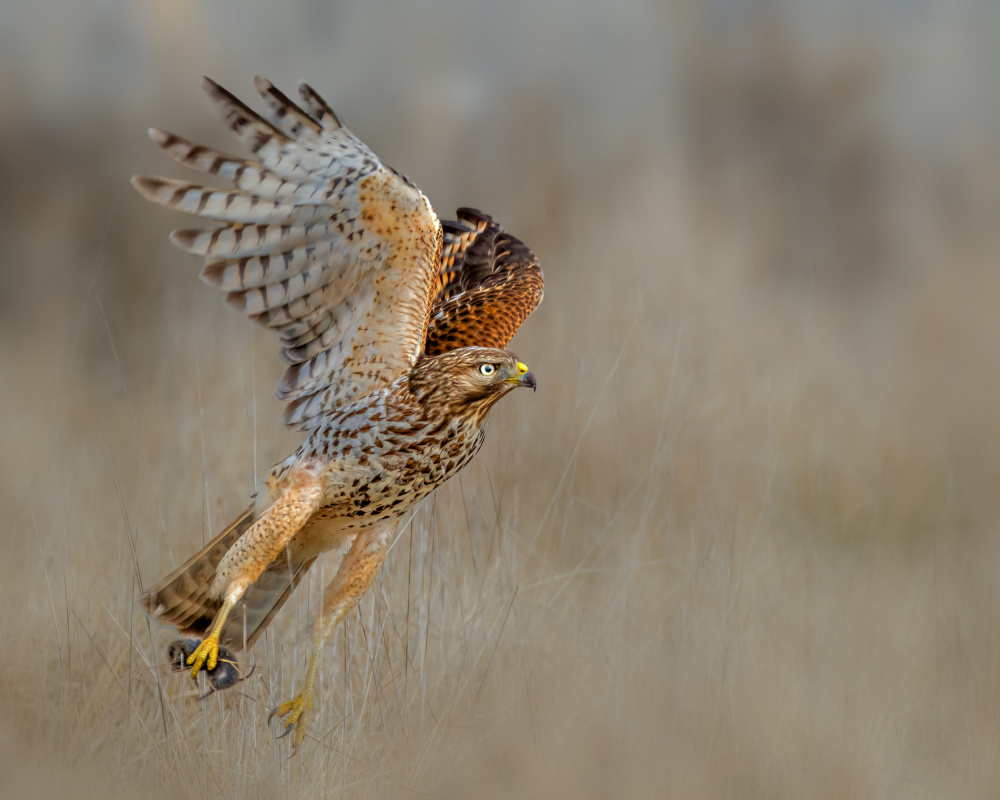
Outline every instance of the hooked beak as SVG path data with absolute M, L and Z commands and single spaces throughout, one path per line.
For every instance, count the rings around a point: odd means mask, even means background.
M 510 377 L 506 380 L 518 386 L 528 387 L 535 391 L 537 387 L 535 378 L 526 365 L 518 361 L 516 367 L 517 374 Z

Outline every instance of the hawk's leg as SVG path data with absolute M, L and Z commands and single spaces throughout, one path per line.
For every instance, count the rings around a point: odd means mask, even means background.
M 336 626 L 357 604 L 364 593 L 371 585 L 385 558 L 391 538 L 392 528 L 378 528 L 358 533 L 342 561 L 335 577 L 325 590 L 321 609 L 315 620 L 310 661 L 302 691 L 292 700 L 281 704 L 272 711 L 268 721 L 275 716 L 281 718 L 286 728 L 284 736 L 294 731 L 292 746 L 293 753 L 298 749 L 305 735 L 305 718 L 313 703 L 315 681 L 321 650 L 326 639 Z
M 290 475 L 284 488 L 275 501 L 232 546 L 226 553 L 219 565 L 210 592 L 215 596 L 224 596 L 224 602 L 206 637 L 187 659 L 193 678 L 204 666 L 209 670 L 214 669 L 218 661 L 219 638 L 228 615 L 250 585 L 254 582 L 321 505 L 323 492 L 319 468 L 299 468 Z

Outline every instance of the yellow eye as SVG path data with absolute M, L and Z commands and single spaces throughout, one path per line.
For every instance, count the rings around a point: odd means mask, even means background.
M 493 375 L 496 371 L 496 367 L 492 364 L 482 364 L 479 368 L 480 373 L 485 376 L 489 376 Z

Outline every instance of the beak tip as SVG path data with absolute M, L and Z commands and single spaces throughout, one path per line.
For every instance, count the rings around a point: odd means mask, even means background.
M 537 388 L 536 380 L 533 374 L 526 365 L 518 360 L 516 368 L 516 374 L 508 373 L 508 377 L 504 379 L 515 386 L 531 388 L 534 392 Z

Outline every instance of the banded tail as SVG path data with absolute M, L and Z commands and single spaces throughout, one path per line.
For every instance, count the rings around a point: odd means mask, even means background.
M 254 521 L 254 505 L 251 504 L 224 530 L 201 550 L 144 594 L 141 599 L 144 610 L 157 621 L 175 627 L 182 636 L 204 637 L 223 602 L 209 596 L 209 589 L 215 577 L 217 566 L 227 551 Z M 293 591 L 316 559 L 312 558 L 299 562 L 287 549 L 268 566 L 255 583 L 248 588 L 241 601 L 230 614 L 223 628 L 220 641 L 237 650 L 252 646 Z

